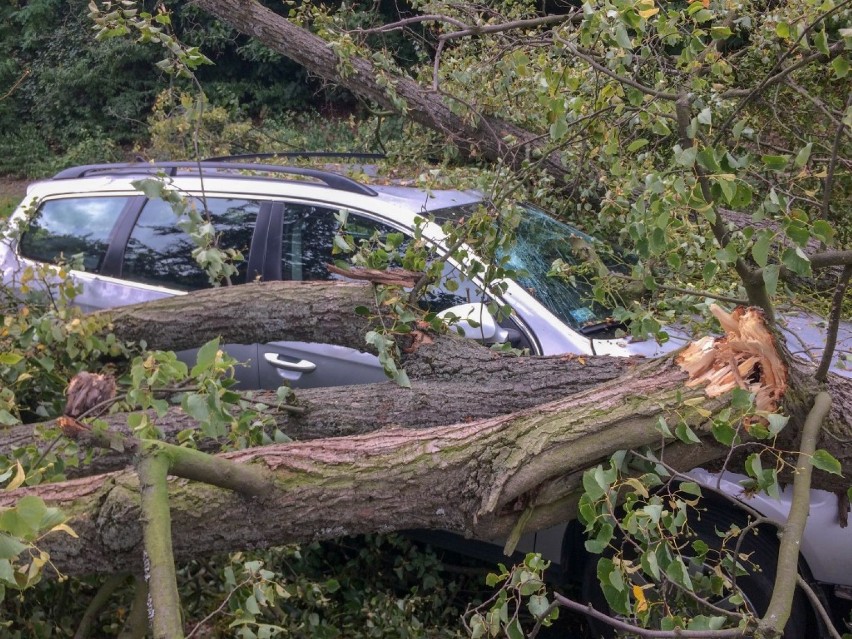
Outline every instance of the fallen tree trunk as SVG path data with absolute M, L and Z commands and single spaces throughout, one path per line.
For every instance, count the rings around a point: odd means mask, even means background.
M 381 427 L 395 422 L 391 409 L 377 420 L 360 405 L 341 410 L 355 420 L 359 412 L 380 429 L 368 434 L 261 448 L 226 455 L 235 462 L 261 464 L 275 474 L 276 489 L 262 499 L 249 499 L 222 489 L 183 480 L 171 481 L 176 554 L 183 559 L 201 553 L 366 532 L 419 528 L 439 528 L 479 537 L 505 536 L 523 515 L 530 531 L 572 518 L 578 496 L 581 472 L 620 449 L 664 445 L 657 420 L 684 421 L 700 434 L 706 434 L 714 414 L 729 404 L 730 388 L 739 385 L 771 401 L 760 408 L 771 411 L 780 397 L 798 399 L 796 387 L 791 394 L 776 367 L 782 365 L 768 337 L 755 340 L 746 332 L 718 341 L 706 340 L 684 360 L 694 380 L 671 358 L 641 362 L 595 358 L 505 358 L 455 338 L 446 342 L 454 358 L 446 360 L 440 340 L 413 353 L 409 362 L 419 377 L 411 391 L 386 385 L 366 387 L 363 397 L 380 416 L 384 391 L 407 402 L 422 389 L 436 407 L 442 402 L 471 417 L 501 388 L 520 387 L 519 398 L 530 389 L 525 381 L 535 370 L 553 376 L 559 367 L 574 384 L 572 395 L 519 413 L 424 430 Z M 42 541 L 57 566 L 68 573 L 105 572 L 135 569 L 140 556 L 139 504 L 135 474 L 127 471 L 3 493 L 0 507 L 12 504 L 24 494 L 35 494 L 68 512 L 80 539 L 51 535 Z M 307 307 L 305 289 L 326 311 L 322 338 L 349 345 L 355 334 L 337 338 L 328 330 L 332 324 L 347 332 L 349 312 L 331 310 L 340 288 L 350 309 L 360 287 L 334 284 L 299 286 L 272 283 L 180 297 L 179 317 L 210 305 L 209 313 L 223 317 L 222 331 L 236 339 L 244 322 L 252 339 L 286 339 L 313 334 L 312 320 L 287 322 L 286 307 Z M 151 320 L 166 315 L 158 305 L 174 306 L 179 302 L 169 299 L 111 313 L 116 330 L 122 325 L 147 326 L 152 338 L 166 334 Z M 685 470 L 723 456 L 724 449 L 708 443 L 690 446 L 668 444 L 666 458 Z M 837 438 L 850 434 L 849 413 L 833 413 L 827 426 Z M 474 381 L 465 393 L 451 397 L 446 389 L 466 378 Z M 848 383 L 838 385 L 840 412 L 849 398 Z M 454 347 L 470 350 L 470 359 L 460 364 Z M 423 410 L 411 405 L 412 425 L 420 424 Z M 265 310 L 234 314 L 233 309 L 249 306 Z M 591 374 L 611 377 L 590 383 Z M 144 327 L 131 334 L 147 339 Z M 249 332 L 257 323 L 266 325 L 260 332 Z M 710 381 L 713 398 L 701 386 Z M 848 449 L 844 468 L 852 468 Z M 263 304 L 249 304 L 263 294 Z M 303 303 L 291 304 L 295 293 Z M 196 331 L 195 340 L 208 338 Z M 276 294 L 284 300 L 276 308 Z
M 547 153 L 546 139 L 537 132 L 531 132 L 504 120 L 468 109 L 458 113 L 463 101 L 446 98 L 438 91 L 427 89 L 408 76 L 388 72 L 368 59 L 356 56 L 341 56 L 332 45 L 253 0 L 193 0 L 198 7 L 302 66 L 311 73 L 396 113 L 402 114 L 414 121 L 444 135 L 464 152 L 473 153 L 492 161 L 502 161 L 519 169 L 525 160 L 541 155 L 541 167 L 560 181 L 564 181 L 568 172 L 557 153 Z
M 170 500 L 176 557 L 184 559 L 216 551 L 263 546 L 367 532 L 422 528 L 437 528 L 484 538 L 507 535 L 523 512 L 529 510 L 528 530 L 536 530 L 571 518 L 575 508 L 581 471 L 619 449 L 661 444 L 661 436 L 654 426 L 660 416 L 669 417 L 682 408 L 681 399 L 703 397 L 702 390 L 685 388 L 686 375 L 671 359 L 647 362 L 617 380 L 557 402 L 516 414 L 482 421 L 423 430 L 387 429 L 364 435 L 264 447 L 223 455 L 236 462 L 261 464 L 275 474 L 276 490 L 261 498 L 245 498 L 233 492 L 182 479 L 170 481 Z M 67 512 L 78 539 L 62 534 L 49 535 L 40 542 L 58 568 L 67 574 L 104 573 L 138 569 L 141 556 L 140 509 L 136 473 L 126 471 L 2 493 L 0 507 L 12 505 L 25 494 L 36 495 Z M 690 446 L 675 454 L 682 468 L 689 468 L 723 454 L 722 448 Z M 706 402 L 715 412 L 728 402 L 721 399 Z M 705 420 L 694 412 L 693 427 Z
M 626 358 L 564 356 L 544 357 L 517 357 L 502 355 L 468 340 L 448 335 L 435 337 L 412 352 L 403 354 L 403 364 L 413 383 L 411 390 L 388 384 L 298 390 L 297 399 L 302 412 L 296 415 L 285 410 L 274 413 L 276 427 L 295 440 L 355 435 L 387 427 L 428 428 L 506 414 L 566 397 L 620 377 L 638 362 Z M 365 350 L 364 333 L 372 327 L 367 319 L 352 312 L 355 307 L 375 304 L 369 284 L 333 282 L 270 282 L 211 290 L 100 312 L 113 332 L 124 341 L 145 341 L 152 348 L 181 350 L 218 337 L 224 342 L 243 343 L 274 341 L 319 341 Z M 831 375 L 827 387 L 835 399 L 820 444 L 840 460 L 845 469 L 852 468 L 852 448 L 848 442 L 852 433 L 852 381 Z M 68 469 L 71 476 L 116 470 L 128 464 L 128 455 L 117 451 L 101 451 L 90 466 Z M 194 427 L 195 421 L 175 407 L 156 422 L 168 442 L 180 431 Z M 0 446 L 0 454 L 33 443 L 33 426 L 25 425 L 6 430 Z M 801 412 L 806 393 L 797 389 L 808 384 L 808 371 L 794 371 L 794 382 L 788 410 Z M 112 430 L 126 430 L 126 415 L 118 414 L 104 417 Z M 820 475 L 818 484 L 829 489 L 841 489 L 840 483 Z M 274 405 L 277 401 L 269 394 L 258 393 L 256 400 Z M 218 441 L 202 441 L 202 450 L 216 452 Z M 795 448 L 795 430 L 791 429 L 783 444 Z

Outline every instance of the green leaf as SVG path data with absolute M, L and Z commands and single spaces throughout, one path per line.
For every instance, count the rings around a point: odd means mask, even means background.
M 42 499 L 36 496 L 29 495 L 19 499 L 15 507 L 20 519 L 35 533 L 39 531 L 41 527 L 42 521 L 48 510 Z
M 768 428 L 770 435 L 774 436 L 782 431 L 789 421 L 789 416 L 782 415 L 775 413 L 771 413 L 765 416 L 770 424 Z
M 823 449 L 819 449 L 814 452 L 812 459 L 813 466 L 831 474 L 842 476 L 842 467 L 839 461 L 827 451 Z
M 702 492 L 701 488 L 697 483 L 693 482 L 684 482 L 679 485 L 679 490 L 691 495 L 698 497 L 702 497 Z
M 762 155 L 761 160 L 766 167 L 772 170 L 783 170 L 786 166 L 791 156 L 785 155 Z
M 628 152 L 633 152 L 638 150 L 644 147 L 648 144 L 648 140 L 644 138 L 640 138 L 633 141 L 627 148 Z
M 695 162 L 697 154 L 697 148 L 693 146 L 679 151 L 679 147 L 675 147 L 675 159 L 677 164 L 686 168 L 691 168 Z
M 756 453 L 752 453 L 747 458 L 744 466 L 748 474 L 759 481 L 762 477 L 763 473 L 763 469 L 760 454 Z
M 506 636 L 510 639 L 524 639 L 525 637 L 524 633 L 521 627 L 519 620 L 515 616 L 505 628 Z
M 569 128 L 567 123 L 564 117 L 561 117 L 552 123 L 549 129 L 551 140 L 555 142 L 561 140 L 567 132 Z
M 824 28 L 814 34 L 813 39 L 815 45 L 818 50 L 825 55 L 830 55 L 830 52 L 827 40 L 827 38 Z
M 0 364 L 8 365 L 12 366 L 16 364 L 22 360 L 23 356 L 17 353 L 13 352 L 5 352 L 0 354 Z
M 138 180 L 131 183 L 133 187 L 142 192 L 147 197 L 151 199 L 162 199 L 165 191 L 166 191 L 166 184 L 162 181 L 157 179 L 149 178 L 148 179 Z
M 210 413 L 207 395 L 193 393 L 185 395 L 181 404 L 184 411 L 193 418 L 199 422 L 203 423 L 208 421 L 210 417 Z
M 219 338 L 215 338 L 205 344 L 199 349 L 196 360 L 196 364 L 190 374 L 194 376 L 210 369 L 214 363 L 219 349 Z
M 717 420 L 713 422 L 712 429 L 713 436 L 719 443 L 725 446 L 729 446 L 733 443 L 736 433 L 736 432 L 728 422 Z
M 632 49 L 632 42 L 628 34 L 626 28 L 622 24 L 618 24 L 616 27 L 615 37 L 616 35 L 616 41 L 621 48 L 628 49 Z
M 0 533 L 0 559 L 6 560 L 13 559 L 16 557 L 28 547 L 17 539 L 4 533 Z
M 780 269 L 779 265 L 775 264 L 767 265 L 762 269 L 762 275 L 767 291 L 768 295 L 772 296 L 776 295 Z
M 249 614 L 254 615 L 260 615 L 261 611 L 254 595 L 251 595 L 245 600 L 244 605 L 245 609 Z
M 687 444 L 694 443 L 700 443 L 701 441 L 690 427 L 684 422 L 680 422 L 675 428 L 675 433 L 678 439 Z
M 831 65 L 834 71 L 837 78 L 842 79 L 846 77 L 849 73 L 850 65 L 849 61 L 846 56 L 838 56 L 832 61 Z
M 725 26 L 715 26 L 710 28 L 711 38 L 714 40 L 724 40 L 734 34 L 729 27 Z
M 719 172 L 721 169 L 713 149 L 709 147 L 704 147 L 697 155 L 698 162 L 707 170 L 713 172 Z
M 835 232 L 832 226 L 827 222 L 823 220 L 816 220 L 813 224 L 812 233 L 814 237 L 825 243 L 831 243 L 834 238 Z
M 811 266 L 810 261 L 801 249 L 788 247 L 782 253 L 781 260 L 784 265 L 796 274 L 803 276 L 808 276 L 811 272 Z
M 811 153 L 813 143 L 808 143 L 799 151 L 794 161 L 795 166 L 801 168 L 807 163 Z
M 763 267 L 767 265 L 772 236 L 770 232 L 762 231 L 758 236 L 753 245 L 751 252 L 754 259 L 758 266 Z
M 531 614 L 538 619 L 547 614 L 550 606 L 550 603 L 545 595 L 534 594 L 529 597 L 528 608 Z
M 678 555 L 669 565 L 666 569 L 666 573 L 670 579 L 690 591 L 694 589 L 686 567 L 683 562 L 682 558 Z

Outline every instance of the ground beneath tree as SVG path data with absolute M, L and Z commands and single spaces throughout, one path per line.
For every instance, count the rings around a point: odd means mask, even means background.
M 0 176 L 0 218 L 7 216 L 25 196 L 27 187 L 30 182 L 29 180 L 21 180 Z

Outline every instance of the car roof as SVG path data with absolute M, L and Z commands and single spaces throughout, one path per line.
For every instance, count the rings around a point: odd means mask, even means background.
M 304 196 L 313 192 L 328 201 L 338 201 L 343 204 L 352 199 L 375 198 L 387 204 L 395 205 L 414 213 L 428 212 L 483 201 L 483 196 L 479 192 L 456 190 L 427 190 L 411 186 L 364 183 L 343 174 L 322 169 L 241 162 L 203 161 L 199 162 L 153 162 L 101 164 L 72 167 L 61 171 L 48 180 L 32 184 L 27 194 L 40 197 L 110 191 L 136 191 L 131 183 L 139 179 L 163 177 L 189 191 L 207 190 L 213 193 L 251 193 L 268 197 L 291 196 Z

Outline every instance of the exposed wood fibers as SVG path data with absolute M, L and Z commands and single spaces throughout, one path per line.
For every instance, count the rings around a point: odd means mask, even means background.
M 677 363 L 690 376 L 687 385 L 691 387 L 706 384 L 705 393 L 710 398 L 717 397 L 738 387 L 755 394 L 755 406 L 759 411 L 775 412 L 787 388 L 787 368 L 778 354 L 773 336 L 767 327 L 761 310 L 753 307 L 739 307 L 729 314 L 719 306 L 711 305 L 711 311 L 719 321 L 726 334 L 720 338 L 704 337 L 691 344 L 678 356 Z

